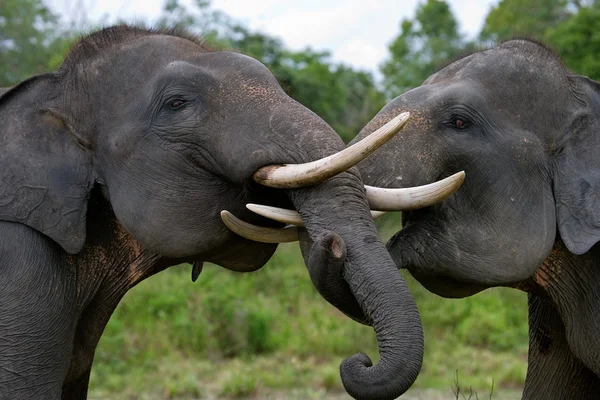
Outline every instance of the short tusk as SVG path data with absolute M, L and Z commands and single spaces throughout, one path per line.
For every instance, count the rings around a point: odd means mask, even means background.
M 249 210 L 259 215 L 276 221 L 301 227 L 305 226 L 300 215 L 297 211 L 262 205 L 249 203 L 246 206 Z M 385 214 L 387 211 L 375 211 L 371 210 L 372 219 L 376 219 Z
M 298 231 L 296 227 L 273 228 L 256 226 L 241 220 L 226 210 L 222 210 L 220 214 L 223 221 L 228 228 L 235 233 L 247 239 L 258 242 L 267 243 L 282 243 L 298 241 Z
M 365 185 L 368 199 L 371 208 L 376 210 L 395 211 L 405 211 L 418 209 L 433 205 L 445 199 L 455 192 L 463 184 L 465 177 L 465 172 L 461 171 L 451 176 L 436 182 L 426 185 L 408 188 L 382 188 L 369 186 Z
M 302 164 L 269 165 L 261 168 L 253 174 L 253 179 L 260 184 L 270 187 L 288 189 L 310 186 L 324 181 L 350 168 L 366 158 L 395 135 L 408 121 L 409 113 L 405 111 L 362 140 L 347 148 L 337 153 L 315 161 Z

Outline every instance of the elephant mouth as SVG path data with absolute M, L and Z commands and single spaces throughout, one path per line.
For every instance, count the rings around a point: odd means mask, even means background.
M 473 295 L 489 287 L 476 282 L 460 279 L 443 272 L 446 268 L 439 268 L 439 261 L 435 260 L 435 246 L 421 242 L 420 239 L 424 236 L 431 238 L 430 234 L 421 229 L 424 224 L 412 223 L 408 227 L 397 232 L 386 244 L 387 249 L 398 268 L 407 270 L 421 285 L 434 294 L 447 298 L 461 298 Z
M 444 206 L 440 204 L 434 206 L 408 212 L 403 214 L 404 227 L 393 235 L 391 239 L 385 244 L 398 269 L 405 269 L 424 287 L 429 291 L 444 298 L 462 298 L 474 295 L 492 286 L 468 278 L 470 272 L 465 269 L 465 274 L 459 277 L 450 271 L 457 271 L 456 265 L 461 263 L 457 260 L 453 260 L 454 249 L 444 238 L 441 227 L 441 222 Z

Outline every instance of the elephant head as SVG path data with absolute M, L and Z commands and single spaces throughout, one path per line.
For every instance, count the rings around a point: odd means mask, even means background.
M 342 378 L 351 395 L 361 398 L 394 398 L 406 390 L 416 378 L 422 362 L 422 329 L 416 306 L 392 260 L 380 240 L 370 214 L 364 187 L 356 169 L 351 166 L 372 152 L 407 119 L 401 116 L 392 130 L 386 128 L 377 144 L 370 139 L 343 153 L 344 143 L 322 119 L 287 96 L 264 65 L 249 57 L 230 51 L 212 51 L 194 38 L 182 33 L 118 26 L 90 34 L 76 43 L 57 72 L 36 76 L 4 92 L 0 98 L 0 220 L 24 224 L 40 232 L 70 254 L 78 254 L 94 230 L 85 226 L 92 189 L 108 202 L 119 224 L 145 250 L 169 260 L 196 262 L 193 277 L 197 276 L 202 261 L 210 261 L 234 270 L 249 271 L 262 267 L 274 252 L 277 244 L 252 242 L 230 231 L 219 216 L 224 209 L 264 229 L 280 226 L 245 209 L 247 202 L 294 208 L 304 217 L 308 234 L 301 237 L 307 252 L 312 279 L 329 301 L 349 315 L 374 327 L 381 347 L 381 362 L 374 367 L 366 355 L 357 355 L 342 363 Z M 332 286 L 352 295 L 348 303 L 336 300 Z M 238 221 L 229 212 L 222 212 L 225 222 Z
M 589 251 L 600 238 L 600 159 L 597 155 L 600 148 L 600 84 L 587 78 L 570 73 L 553 52 L 541 44 L 526 40 L 510 40 L 490 49 L 472 54 L 456 60 L 430 77 L 421 86 L 403 94 L 392 101 L 365 127 L 356 140 L 366 137 L 400 110 L 411 112 L 411 120 L 402 132 L 381 148 L 374 157 L 361 162 L 359 168 L 365 183 L 388 187 L 400 187 L 418 185 L 463 169 L 466 173 L 466 182 L 455 194 L 438 205 L 404 213 L 404 227 L 386 245 L 399 268 L 405 268 L 429 290 L 446 297 L 464 297 L 493 286 L 517 286 L 533 276 L 550 254 L 556 241 L 561 240 L 571 254 L 580 255 Z

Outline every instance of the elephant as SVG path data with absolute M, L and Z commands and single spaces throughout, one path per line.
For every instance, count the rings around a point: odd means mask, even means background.
M 441 178 L 461 169 L 466 172 L 465 184 L 451 196 L 434 206 L 403 212 L 403 228 L 388 241 L 387 247 L 397 266 L 408 271 L 429 291 L 448 298 L 466 297 L 491 287 L 512 287 L 528 292 L 529 330 L 528 367 L 523 394 L 523 399 L 597 399 L 600 393 L 600 319 L 597 313 L 600 308 L 599 284 L 600 280 L 600 172 L 600 83 L 569 71 L 555 52 L 544 44 L 527 39 L 513 39 L 455 60 L 428 78 L 422 85 L 399 96 L 387 104 L 362 130 L 355 141 L 366 137 L 399 110 L 411 112 L 411 119 L 400 135 L 392 139 L 375 154 L 357 165 L 365 184 L 391 188 L 419 185 L 434 177 Z
M 307 225 L 300 234 L 308 252 L 307 265 L 313 284 L 329 301 L 353 319 L 374 327 L 381 351 L 380 362 L 374 365 L 362 352 L 343 361 L 339 370 L 348 393 L 359 399 L 392 399 L 408 389 L 421 368 L 423 347 L 422 327 L 416 305 L 376 230 L 365 189 L 355 164 L 378 148 L 407 122 L 404 113 L 370 138 L 348 149 L 332 128 L 310 110 L 287 96 L 268 69 L 261 62 L 235 51 L 210 48 L 199 39 L 180 30 L 163 30 L 118 24 L 83 36 L 74 44 L 57 71 L 34 76 L 0 93 L 0 397 L 14 399 L 86 399 L 95 349 L 112 312 L 128 290 L 140 282 L 174 264 L 192 263 L 192 281 L 197 279 L 205 261 L 236 271 L 249 272 L 263 267 L 278 245 L 259 231 L 255 242 L 233 232 L 227 227 L 251 223 L 266 231 L 283 227 L 244 208 L 249 203 L 299 209 Z
M 426 79 L 423 84 L 393 99 L 363 128 L 352 144 L 364 139 L 399 112 L 411 112 L 411 119 L 400 133 L 357 166 L 368 191 L 399 190 L 449 176 L 459 170 L 466 172 L 465 184 L 443 201 L 423 208 L 405 211 L 402 216 L 403 226 L 385 245 L 398 268 L 405 269 L 429 291 L 446 298 L 463 298 L 492 287 L 514 288 L 528 292 L 529 332 L 528 366 L 523 393 L 523 399 L 597 399 L 600 394 L 600 300 L 600 176 L 600 83 L 569 71 L 556 53 L 542 43 L 527 39 L 511 39 L 493 47 L 460 57 Z M 374 209 L 385 210 L 386 204 L 376 204 Z

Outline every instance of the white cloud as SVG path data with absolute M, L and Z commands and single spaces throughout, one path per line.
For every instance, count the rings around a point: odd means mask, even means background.
M 387 53 L 387 45 L 398 32 L 400 19 L 410 16 L 416 6 L 418 0 L 411 0 L 402 2 L 389 0 L 371 1 L 356 0 L 336 1 L 320 1 L 312 0 L 279 2 L 277 6 L 272 6 L 273 1 L 266 0 L 255 2 L 245 2 L 241 0 L 214 0 L 213 5 L 231 15 L 245 15 L 248 22 L 251 27 L 282 38 L 288 47 L 299 50 L 309 46 L 317 50 L 331 50 L 334 60 L 375 72 Z
M 491 9 L 492 5 L 496 5 L 497 1 L 487 0 L 476 2 L 472 0 L 453 0 L 451 3 L 455 17 L 456 17 L 461 27 L 461 30 L 470 37 L 472 37 L 479 33 L 483 25 L 485 18 Z M 477 6 L 473 5 L 477 2 Z
M 387 55 L 387 49 L 383 46 L 378 46 L 370 42 L 360 39 L 356 39 L 347 41 L 337 49 L 336 54 L 338 59 L 342 60 L 346 63 L 371 72 L 375 71 Z

